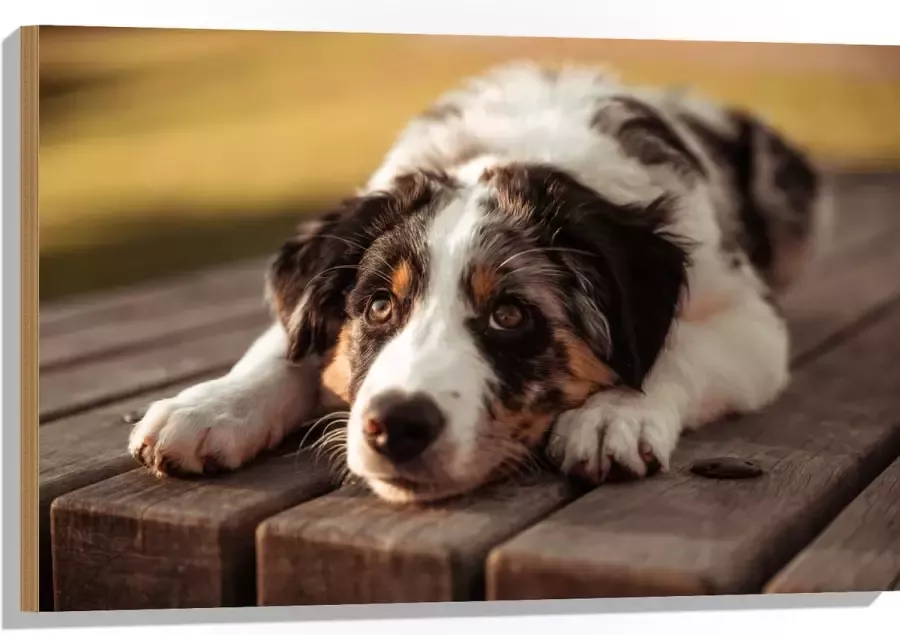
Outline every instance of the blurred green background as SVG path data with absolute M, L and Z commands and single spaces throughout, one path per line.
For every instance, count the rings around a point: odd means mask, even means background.
M 348 194 L 364 182 L 407 120 L 466 76 L 498 63 L 528 58 L 556 65 L 567 60 L 614 66 L 626 80 L 692 86 L 714 98 L 755 109 L 808 148 L 820 161 L 852 170 L 900 169 L 900 47 L 589 40 L 564 39 L 62 27 L 40 28 L 40 296 L 42 301 L 119 286 L 271 251 L 285 238 L 299 219 Z

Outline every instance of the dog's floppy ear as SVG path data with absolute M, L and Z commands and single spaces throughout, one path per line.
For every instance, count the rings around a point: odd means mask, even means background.
M 602 357 L 626 386 L 639 391 L 666 342 L 686 280 L 687 253 L 683 246 L 658 232 L 653 215 L 661 213 L 663 202 L 659 201 L 648 210 L 621 210 L 620 214 L 644 215 L 643 220 L 621 218 L 619 214 L 603 215 L 603 203 L 597 203 L 597 214 L 578 214 L 569 219 L 569 227 L 565 234 L 567 241 L 584 252 L 566 254 L 565 258 L 575 274 L 576 285 L 575 318 L 595 354 Z
M 356 279 L 356 268 L 370 242 L 368 228 L 384 211 L 384 197 L 353 197 L 322 216 L 302 223 L 294 236 L 284 243 L 270 264 L 267 274 L 267 298 L 272 309 L 288 332 L 290 343 L 288 357 L 295 361 L 311 354 L 322 354 L 330 348 L 336 340 L 344 318 L 344 296 Z
M 613 204 L 565 174 L 548 170 L 540 179 L 544 184 L 543 200 L 537 200 L 538 205 L 552 212 L 544 215 L 550 225 L 551 249 L 572 273 L 573 286 L 570 297 L 573 321 L 594 354 L 611 368 L 626 386 L 639 391 L 665 344 L 687 281 L 688 243 L 666 233 L 664 225 L 670 212 L 668 200 L 660 199 L 647 206 L 621 206 Z
M 389 231 L 410 211 L 426 205 L 434 193 L 431 181 L 424 175 L 415 174 L 397 177 L 391 189 L 348 199 L 331 211 L 300 226 L 296 235 L 284 243 L 270 265 L 267 275 L 267 297 L 274 312 L 287 330 L 290 342 L 288 356 L 295 361 L 312 354 L 321 355 L 335 345 L 346 316 L 346 297 L 355 284 L 359 265 L 366 251 L 379 236 Z
M 563 171 L 542 165 L 510 165 L 488 171 L 483 178 L 493 183 L 497 192 L 497 206 L 516 217 L 533 217 L 545 253 L 571 274 L 571 286 L 565 292 L 573 324 L 594 355 L 608 365 L 625 385 L 639 391 L 665 344 L 687 281 L 689 241 L 667 234 L 665 226 L 671 212 L 669 200 L 659 199 L 648 205 L 625 206 L 613 204 Z

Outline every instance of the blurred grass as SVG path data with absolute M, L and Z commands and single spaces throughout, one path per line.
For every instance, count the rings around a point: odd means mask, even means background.
M 302 215 L 313 212 L 362 185 L 407 119 L 465 76 L 512 59 L 531 58 L 555 65 L 567 60 L 611 64 L 631 81 L 694 86 L 714 98 L 756 109 L 805 145 L 821 160 L 858 169 L 900 167 L 900 48 L 847 46 L 658 42 L 303 33 L 71 28 L 41 30 L 40 225 L 41 229 L 41 300 L 122 284 L 272 250 Z

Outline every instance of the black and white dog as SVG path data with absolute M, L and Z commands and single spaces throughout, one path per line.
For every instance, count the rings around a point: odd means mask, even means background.
M 347 467 L 384 499 L 397 502 L 435 500 L 473 490 L 542 449 L 564 471 L 602 482 L 613 465 L 643 477 L 651 464 L 666 470 L 682 429 L 696 428 L 730 413 L 753 411 L 771 402 L 788 383 L 788 333 L 772 298 L 794 280 L 821 243 L 830 217 L 824 181 L 800 151 L 755 117 L 681 94 L 626 86 L 604 71 L 582 68 L 551 71 L 524 63 L 494 70 L 447 95 L 409 125 L 364 189 L 337 209 L 303 225 L 274 258 L 268 276 L 268 297 L 277 319 L 228 374 L 154 403 L 130 435 L 129 452 L 159 475 L 238 468 L 323 411 L 344 411 Z

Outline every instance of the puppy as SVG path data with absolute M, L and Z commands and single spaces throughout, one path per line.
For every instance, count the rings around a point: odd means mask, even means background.
M 830 219 L 826 184 L 804 154 L 758 118 L 686 95 L 624 85 L 608 72 L 583 67 L 551 71 L 527 63 L 496 68 L 448 95 L 408 125 L 364 189 L 336 209 L 302 225 L 271 262 L 266 288 L 275 321 L 228 374 L 153 404 L 131 433 L 129 452 L 159 475 L 238 468 L 323 411 L 343 412 L 347 468 L 383 499 L 396 502 L 436 500 L 467 492 L 516 468 L 541 449 L 565 472 L 601 483 L 616 465 L 641 478 L 652 464 L 666 470 L 680 434 L 731 413 L 754 411 L 773 401 L 789 380 L 789 342 L 785 324 L 773 302 L 818 251 Z

